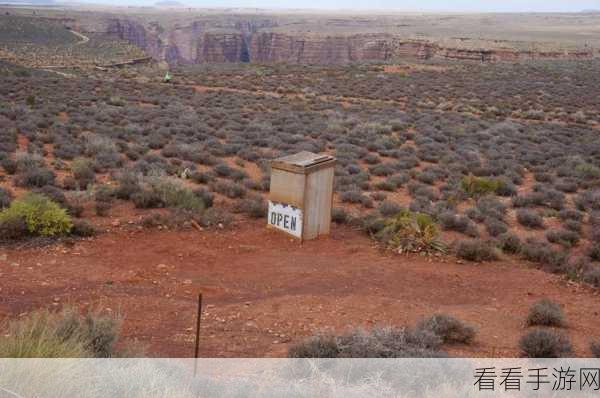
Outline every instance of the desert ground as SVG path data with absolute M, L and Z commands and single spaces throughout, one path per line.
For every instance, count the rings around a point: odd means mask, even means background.
M 127 206 L 116 214 L 123 224 L 96 238 L 67 246 L 5 250 L 1 309 L 5 314 L 17 317 L 40 307 L 56 308 L 68 304 L 85 308 L 96 307 L 124 313 L 124 337 L 144 344 L 152 356 L 186 357 L 194 354 L 195 320 L 198 292 L 202 292 L 205 310 L 201 328 L 201 357 L 285 357 L 290 343 L 319 332 L 348 330 L 357 327 L 371 328 L 378 325 L 410 325 L 432 313 L 449 313 L 476 326 L 477 336 L 474 344 L 453 346 L 450 354 L 471 357 L 519 357 L 518 340 L 526 329 L 525 321 L 529 305 L 542 298 L 549 297 L 563 305 L 569 320 L 569 332 L 578 356 L 589 356 L 588 345 L 597 328 L 600 299 L 596 289 L 577 284 L 511 259 L 485 264 L 462 262 L 450 257 L 430 259 L 418 255 L 400 256 L 382 253 L 364 234 L 344 226 L 334 228 L 331 237 L 301 244 L 267 228 L 262 220 L 246 222 L 229 231 L 143 231 L 135 225 L 140 215 Z
M 594 43 L 583 39 L 597 13 L 519 16 L 520 25 L 486 48 L 495 32 L 450 43 L 441 39 L 466 36 L 464 19 L 481 22 L 481 16 L 392 16 L 385 20 L 399 26 L 392 32 L 353 27 L 373 24 L 374 16 L 341 16 L 335 40 L 305 34 L 314 27 L 297 15 L 252 15 L 250 25 L 239 24 L 248 15 L 213 15 L 208 12 L 171 10 L 173 20 L 184 18 L 185 26 L 167 40 L 150 12 L 139 21 L 127 13 L 115 23 L 115 10 L 40 9 L 4 8 L 0 22 L 0 316 L 13 323 L 43 309 L 97 310 L 122 317 L 120 344 L 141 343 L 149 356 L 193 356 L 197 294 L 203 293 L 200 354 L 212 357 L 283 357 L 290 347 L 309 336 L 385 326 L 397 328 L 415 325 L 433 314 L 448 314 L 474 327 L 474 338 L 465 343 L 443 344 L 448 355 L 476 357 L 524 356 L 520 338 L 531 330 L 530 307 L 545 298 L 559 305 L 566 321 L 542 327 L 570 338 L 575 356 L 591 356 L 599 325 L 600 243 L 600 67 Z M 336 156 L 332 234 L 301 243 L 265 225 L 271 160 L 300 150 Z M 241 33 L 211 31 L 200 40 L 188 27 L 206 23 L 236 26 Z M 400 20 L 415 25 L 439 21 L 424 40 L 404 32 Z M 291 35 L 305 44 L 305 53 L 276 46 L 289 39 L 276 35 Z M 49 220 L 36 220 L 27 206 L 45 206 Z M 93 13 L 111 16 L 109 25 L 90 26 Z M 372 34 L 389 34 L 373 48 Z M 190 40 L 195 44 L 188 54 L 178 48 Z M 526 30 L 524 21 L 546 21 Z M 162 82 L 167 69 L 174 76 L 170 83 Z M 485 16 L 499 24 L 506 15 Z M 475 47 L 463 43 L 480 39 Z

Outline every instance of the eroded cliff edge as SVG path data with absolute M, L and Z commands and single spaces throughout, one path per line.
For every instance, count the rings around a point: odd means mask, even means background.
M 438 58 L 491 62 L 498 61 L 516 61 L 534 59 L 582 59 L 593 58 L 595 54 L 593 48 L 583 48 L 559 50 L 519 50 L 500 46 L 492 49 L 472 48 L 465 46 L 449 46 L 426 40 L 405 39 L 394 35 L 374 33 L 362 34 L 330 35 L 287 33 L 273 31 L 278 21 L 271 19 L 237 21 L 234 25 L 219 29 L 203 21 L 194 22 L 181 26 L 164 27 L 156 23 L 145 23 L 128 18 L 111 17 L 99 24 L 88 25 L 84 22 L 72 19 L 65 22 L 70 28 L 106 33 L 128 41 L 144 50 L 155 59 L 173 64 L 188 64 L 234 62 L 283 62 L 303 64 L 343 64 L 351 62 L 372 60 L 381 61 L 399 58 L 417 58 L 421 59 Z

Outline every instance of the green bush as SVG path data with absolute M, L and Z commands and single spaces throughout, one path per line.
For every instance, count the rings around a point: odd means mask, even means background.
M 70 217 L 65 210 L 59 207 L 59 205 L 53 202 L 43 195 L 32 193 L 28 193 L 21 200 L 16 200 L 6 209 L 0 212 L 0 225 L 7 223 L 14 223 L 19 219 L 23 220 L 27 226 L 29 234 L 41 236 L 52 236 L 68 234 L 70 232 L 73 225 Z
M 478 177 L 471 175 L 462 178 L 461 183 L 461 189 L 468 195 L 472 197 L 480 197 L 489 194 L 494 193 L 501 188 L 502 182 L 498 180 L 484 177 Z
M 446 252 L 446 245 L 439 239 L 439 230 L 437 225 L 429 215 L 421 213 L 414 213 L 408 210 L 404 209 L 395 216 L 390 218 L 385 219 L 383 228 L 374 236 L 380 241 L 384 243 L 389 248 L 400 253 L 407 252 Z
M 166 207 L 176 208 L 191 211 L 201 212 L 206 208 L 201 197 L 197 196 L 192 190 L 171 179 L 163 178 L 154 183 L 151 184 L 153 190 L 160 198 Z

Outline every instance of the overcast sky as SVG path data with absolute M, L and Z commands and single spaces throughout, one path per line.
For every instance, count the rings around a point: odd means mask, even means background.
M 198 7 L 233 7 L 256 8 L 293 8 L 356 9 L 390 9 L 404 11 L 428 11 L 513 12 L 541 11 L 546 12 L 575 12 L 587 9 L 600 9 L 600 0 L 532 0 L 528 1 L 510 0 L 453 0 L 449 1 L 435 0 L 406 1 L 398 0 L 355 0 L 351 1 L 337 0 L 177 0 L 187 5 Z M 89 2 L 118 4 L 153 5 L 157 0 L 86 0 Z

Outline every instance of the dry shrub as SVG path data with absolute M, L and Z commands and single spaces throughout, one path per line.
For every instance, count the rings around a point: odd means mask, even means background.
M 565 325 L 565 319 L 563 311 L 559 304 L 555 303 L 548 299 L 542 299 L 533 304 L 529 311 L 527 319 L 527 326 L 552 326 L 561 327 Z
M 245 214 L 253 218 L 262 218 L 267 216 L 268 210 L 268 204 L 266 200 L 259 196 L 255 197 L 249 198 L 238 201 L 235 205 L 235 211 Z
M 470 261 L 476 262 L 491 261 L 495 261 L 499 259 L 498 249 L 489 241 L 475 240 L 470 240 L 466 241 L 460 241 L 457 246 L 457 257 Z
M 119 355 L 115 345 L 117 341 L 121 321 L 119 316 L 108 315 L 93 311 L 82 316 L 69 308 L 59 313 L 51 313 L 45 310 L 35 312 L 24 318 L 8 322 L 5 326 L 5 336 L 0 339 L 0 357 L 21 358 L 55 358 L 78 357 L 109 357 Z
M 579 233 L 570 230 L 562 229 L 554 229 L 546 232 L 546 237 L 549 242 L 559 244 L 567 248 L 575 246 L 579 243 L 580 237 Z
M 516 234 L 510 233 L 505 233 L 498 237 L 499 247 L 504 253 L 515 254 L 520 252 L 522 247 L 522 243 L 520 239 Z
M 346 210 L 342 208 L 333 208 L 331 212 L 331 217 L 332 221 L 338 224 L 345 224 L 349 222 L 350 220 L 350 216 Z
M 553 330 L 543 329 L 535 329 L 522 336 L 519 342 L 519 346 L 524 356 L 531 358 L 557 358 L 569 356 L 572 352 L 572 345 L 569 339 L 563 334 Z
M 519 209 L 517 212 L 517 221 L 522 225 L 531 228 L 544 228 L 544 224 L 543 217 L 539 213 L 525 209 Z
M 416 330 L 426 331 L 430 331 L 441 339 L 443 343 L 448 344 L 455 343 L 470 344 L 474 338 L 476 333 L 475 328 L 458 319 L 446 314 L 436 314 L 420 322 Z
M 600 358 L 600 341 L 596 340 L 590 343 L 590 350 L 592 354 L 592 356 L 596 358 Z
M 426 330 L 413 330 L 402 328 L 379 327 L 370 331 L 356 329 L 340 336 L 336 336 L 323 334 L 309 337 L 291 346 L 288 352 L 288 356 L 294 358 L 417 358 L 446 357 L 445 353 L 439 350 L 442 342 L 439 337 Z

